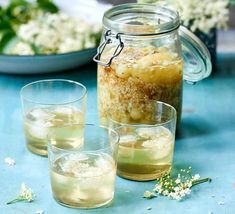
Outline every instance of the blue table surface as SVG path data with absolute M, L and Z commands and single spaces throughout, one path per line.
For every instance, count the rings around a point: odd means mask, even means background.
M 215 214 L 235 214 L 235 62 L 235 55 L 220 55 L 218 67 L 211 77 L 204 80 L 195 85 L 184 85 L 184 93 L 183 116 L 181 126 L 177 136 L 174 157 L 174 168 L 192 166 L 195 173 L 199 173 L 203 177 L 209 176 L 214 180 L 210 184 L 206 183 L 193 188 L 191 195 L 184 200 L 179 202 L 164 197 L 160 197 L 149 200 L 142 198 L 143 192 L 154 187 L 155 182 L 133 182 L 117 177 L 115 198 L 112 204 L 108 207 L 91 210 L 82 210 L 67 208 L 56 203 L 51 195 L 47 159 L 30 153 L 26 150 L 22 126 L 22 115 L 19 91 L 22 86 L 32 81 L 43 79 L 62 78 L 76 80 L 87 86 L 88 90 L 88 102 L 87 121 L 91 123 L 97 122 L 96 71 L 96 65 L 92 63 L 84 67 L 78 68 L 73 71 L 47 75 L 15 76 L 0 74 L 0 172 L 0 214 L 33 214 L 39 209 L 44 210 L 46 214 L 56 213 L 60 214 L 91 213 L 135 213 L 140 214 L 144 213 L 165 214 L 207 214 L 211 212 Z M 22 181 L 33 189 L 37 197 L 35 201 L 31 203 L 22 202 L 9 205 L 4 204 L 9 200 L 15 197 L 19 191 Z M 4 162 L 5 157 L 10 157 L 16 160 L 16 165 L 12 167 L 7 166 Z M 151 206 L 151 210 L 146 209 Z

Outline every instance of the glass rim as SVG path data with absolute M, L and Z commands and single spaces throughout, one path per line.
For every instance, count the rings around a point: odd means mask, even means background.
M 76 125 L 86 127 L 86 126 L 98 128 L 104 130 L 111 131 L 113 135 L 114 134 L 116 135 L 115 140 L 113 143 L 114 146 L 118 145 L 120 138 L 119 134 L 118 133 L 115 129 L 105 126 L 101 125 L 89 124 L 90 123 L 85 124 L 81 124 L 75 123 L 76 124 L 71 124 L 60 126 L 58 126 L 59 128 L 68 127 Z M 113 146 L 111 144 L 107 144 L 104 148 L 95 149 L 91 150 L 89 149 L 83 150 L 79 149 L 82 147 L 80 147 L 77 149 L 64 149 L 54 146 L 57 150 L 67 152 L 80 152 L 78 151 L 85 152 L 89 152 L 102 151 L 106 150 L 109 146 L 107 145 L 110 145 L 111 149 Z M 49 142 L 53 139 L 48 136 L 50 135 L 47 135 L 47 146 L 48 146 L 52 147 L 53 145 Z M 84 144 L 86 144 L 86 141 L 84 137 Z
M 168 7 L 157 4 L 137 3 L 127 3 L 119 5 L 118 5 L 111 8 L 104 13 L 103 18 L 103 24 L 105 28 L 113 30 L 117 29 L 120 25 L 123 26 L 136 26 L 138 25 L 134 25 L 123 23 L 118 20 L 112 20 L 112 17 L 129 12 L 129 10 L 137 10 L 136 14 L 140 9 L 141 13 L 151 13 L 156 14 L 161 11 L 161 14 L 165 14 L 164 13 L 170 17 L 170 16 L 174 17 L 170 20 L 160 24 L 158 23 L 150 25 L 154 27 L 159 30 L 159 32 L 143 33 L 137 32 L 139 33 L 133 33 L 127 32 L 124 30 L 120 32 L 116 32 L 126 35 L 133 36 L 147 36 L 165 34 L 174 31 L 178 29 L 180 25 L 180 21 L 179 14 L 178 12 L 168 8 Z
M 46 79 L 44 80 L 39 80 L 31 82 L 25 85 L 21 88 L 20 93 L 21 100 L 25 100 L 32 103 L 37 104 L 43 105 L 46 106 L 55 106 L 66 105 L 71 104 L 83 99 L 87 94 L 87 89 L 83 84 L 73 80 L 65 79 Z M 55 104 L 56 103 L 46 103 L 35 101 L 26 97 L 23 95 L 24 91 L 25 90 L 30 86 L 40 83 L 44 83 L 45 82 L 64 82 L 71 83 L 75 85 L 79 86 L 83 89 L 83 93 L 82 94 L 80 97 L 67 102 L 63 102 Z
M 140 124 L 136 123 L 130 124 L 132 123 L 119 122 L 115 120 L 110 117 L 110 112 L 108 115 L 108 120 L 110 120 L 117 124 L 120 124 L 120 127 L 129 126 L 135 127 L 139 126 L 152 127 L 161 126 L 172 122 L 177 120 L 177 112 L 175 108 L 171 105 L 167 103 L 160 101 L 152 100 L 148 101 L 152 103 L 163 104 L 165 106 L 166 106 L 172 110 L 173 114 L 173 116 L 169 118 L 166 122 L 162 122 L 153 124 L 141 123 Z M 117 129 L 116 127 L 115 129 Z

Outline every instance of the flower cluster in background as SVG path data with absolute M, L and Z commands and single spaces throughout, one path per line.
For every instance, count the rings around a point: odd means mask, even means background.
M 158 3 L 168 7 L 175 10 L 179 12 L 182 21 L 184 25 L 190 28 L 190 30 L 194 32 L 198 30 L 204 33 L 209 33 L 212 29 L 216 28 L 218 29 L 227 27 L 227 23 L 229 19 L 229 6 L 231 2 L 228 0 L 201 0 L 200 2 L 197 0 L 167 0 L 163 1 L 155 0 L 140 0 L 137 2 L 144 3 Z
M 19 40 L 12 50 L 10 54 L 22 55 L 43 54 L 60 53 L 64 53 L 68 52 L 75 51 L 96 47 L 97 43 L 97 35 L 101 29 L 93 25 L 80 18 L 76 17 L 71 17 L 66 14 L 62 12 L 58 13 L 50 14 L 49 13 L 32 20 L 25 24 L 20 25 L 19 29 L 17 31 L 17 36 Z
M 199 4 L 198 0 L 191 0 L 187 1 L 181 0 L 170 0 L 170 3 L 179 13 L 182 21 L 185 26 L 189 26 L 191 31 L 195 32 L 197 30 L 206 33 L 210 32 L 213 28 L 222 29 L 220 28 L 225 28 L 227 27 L 227 23 L 229 19 L 229 11 L 228 7 L 229 5 L 229 1 L 227 0 L 202 0 Z

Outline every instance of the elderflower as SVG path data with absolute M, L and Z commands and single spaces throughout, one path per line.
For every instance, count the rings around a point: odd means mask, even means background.
M 180 0 L 169 0 L 169 1 L 173 8 L 177 10 L 179 13 L 182 21 L 185 26 L 189 26 L 192 31 L 194 32 L 197 30 L 206 33 L 210 32 L 213 28 L 225 28 L 227 27 L 227 23 L 229 19 L 229 10 L 228 8 L 229 4 L 229 0 L 204 0 L 200 1 L 200 5 L 197 0 L 192 0 L 188 1 Z
M 180 184 L 181 182 L 181 181 L 178 177 L 175 181 L 176 184 Z
M 6 157 L 4 160 L 4 161 L 8 166 L 12 166 L 15 165 L 16 161 L 15 163 L 15 160 L 9 157 Z
M 149 199 L 150 199 L 157 196 L 156 195 L 156 194 L 152 192 L 148 191 L 145 191 L 143 197 Z
M 32 190 L 23 183 L 22 182 L 21 187 L 20 194 L 14 199 L 8 202 L 7 203 L 7 204 L 11 204 L 16 202 L 23 201 L 32 202 L 34 200 L 35 196 L 35 195 Z
M 191 172 L 191 167 L 187 168 L 189 169 L 181 169 L 179 174 L 178 174 L 176 178 L 175 178 L 169 174 L 168 174 L 161 178 L 156 181 L 158 181 L 153 190 L 153 192 L 147 191 L 144 193 L 144 197 L 149 199 L 155 197 L 154 193 L 168 197 L 175 200 L 181 200 L 185 197 L 191 193 L 191 188 L 196 185 L 205 182 L 211 182 L 211 179 L 209 178 L 200 179 L 200 175 L 198 174 L 192 175 Z
M 13 48 L 11 54 L 23 55 L 44 54 L 49 54 L 64 53 L 86 49 L 93 48 L 97 46 L 98 39 L 101 27 L 97 24 L 88 22 L 78 17 L 72 17 L 62 12 L 60 12 L 53 14 L 44 14 L 43 16 L 39 16 L 31 20 L 24 24 L 20 25 L 17 31 L 17 36 L 19 40 Z
M 194 174 L 196 175 L 192 176 L 192 179 L 195 180 L 199 180 L 200 179 L 200 175 L 198 174 Z
M 162 5 L 170 8 L 179 12 L 180 17 L 184 25 L 190 28 L 190 30 L 194 32 L 198 30 L 205 33 L 209 33 L 212 29 L 216 28 L 218 29 L 227 27 L 227 23 L 229 19 L 229 0 L 200 0 L 200 4 L 198 0 L 189 0 L 191 1 L 183 0 L 164 0 L 166 1 L 154 0 L 151 1 L 147 0 L 140 0 L 137 2 L 145 2 L 158 3 Z
M 37 214 L 44 214 L 44 211 L 42 210 L 38 210 L 34 213 Z

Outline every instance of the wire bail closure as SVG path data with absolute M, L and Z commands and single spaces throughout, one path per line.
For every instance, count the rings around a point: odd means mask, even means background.
M 94 61 L 101 65 L 105 67 L 109 67 L 111 64 L 113 59 L 119 55 L 123 49 L 124 48 L 124 44 L 121 39 L 120 33 L 118 33 L 115 35 L 115 39 L 119 41 L 119 43 L 114 52 L 112 56 L 107 63 L 101 61 L 100 59 L 103 52 L 106 46 L 107 45 L 112 43 L 112 39 L 109 37 L 112 35 L 111 30 L 107 30 L 104 35 L 104 42 L 99 45 L 97 49 L 97 53 L 93 58 Z

